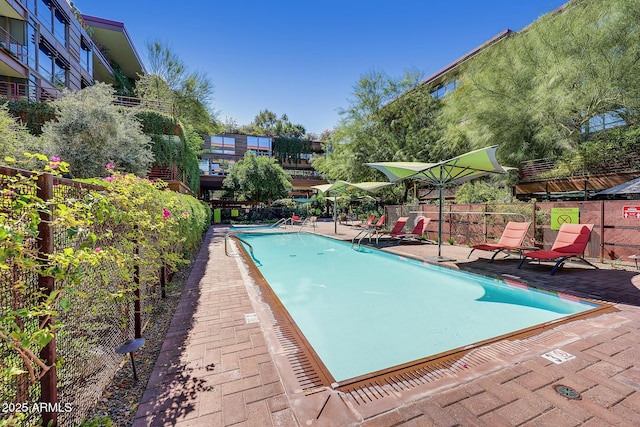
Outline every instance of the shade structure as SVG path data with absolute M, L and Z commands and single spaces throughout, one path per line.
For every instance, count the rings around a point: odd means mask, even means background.
M 407 179 L 415 179 L 427 182 L 427 183 L 439 189 L 438 251 L 437 260 L 440 261 L 444 260 L 441 255 L 442 227 L 443 188 L 448 185 L 458 184 L 473 179 L 491 174 L 501 174 L 506 173 L 508 169 L 500 165 L 495 157 L 498 146 L 496 145 L 473 151 L 444 161 L 433 163 L 409 162 L 393 162 L 367 163 L 365 164 L 380 171 L 386 175 L 391 182 L 397 182 Z
M 350 183 L 346 181 L 338 180 L 329 184 L 316 185 L 311 187 L 325 193 L 333 194 L 334 200 L 334 231 L 337 235 L 337 209 L 335 205 L 338 194 L 342 194 L 354 189 L 358 189 L 374 193 L 382 188 L 395 184 L 392 182 L 372 182 Z
M 622 195 L 627 196 L 636 195 L 640 194 L 640 178 L 636 178 L 626 182 L 599 192 L 594 195 L 597 196 L 620 196 Z

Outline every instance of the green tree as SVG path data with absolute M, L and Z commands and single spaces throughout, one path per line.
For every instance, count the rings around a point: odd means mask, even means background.
M 256 201 L 268 203 L 273 200 L 281 199 L 288 195 L 288 190 L 292 188 L 289 176 L 283 168 L 276 163 L 275 159 L 264 156 L 257 156 L 252 152 L 247 152 L 242 160 L 237 162 L 223 182 L 223 187 L 227 190 L 233 193 L 235 199 L 239 200 Z
M 19 157 L 25 152 L 38 152 L 40 143 L 38 139 L 30 134 L 25 126 L 21 125 L 11 116 L 7 107 L 3 105 L 0 108 L 0 151 L 4 155 L 0 158 L 0 162 L 3 162 L 5 156 L 12 157 Z
M 459 154 L 463 150 L 499 144 L 501 148 L 498 154 L 505 163 L 514 165 L 524 160 L 559 156 L 561 154 L 572 156 L 589 135 L 586 130 L 594 118 L 606 116 L 619 116 L 630 126 L 638 123 L 640 79 L 637 50 L 640 40 L 637 23 L 640 18 L 640 4 L 635 0 L 591 0 L 578 2 L 570 2 L 562 12 L 549 14 L 541 18 L 525 30 L 490 47 L 467 63 L 455 91 L 445 99 L 441 123 L 446 129 L 446 135 L 440 142 L 440 150 L 448 148 Z
M 260 111 L 249 126 L 249 127 L 253 133 L 270 136 L 277 136 L 291 138 L 301 138 L 306 134 L 306 130 L 303 125 L 291 123 L 287 115 L 283 114 L 279 119 L 274 112 L 267 109 Z
M 459 187 L 456 191 L 456 203 L 462 204 L 481 203 L 510 203 L 514 201 L 511 192 L 511 188 L 507 185 L 505 180 L 500 177 L 496 177 L 483 180 L 477 180 L 466 182 Z
M 118 107 L 113 104 L 114 92 L 112 87 L 102 83 L 74 92 L 68 92 L 60 99 L 53 103 L 56 114 L 56 120 L 49 121 L 44 126 L 41 138 L 47 154 L 60 157 L 69 163 L 69 174 L 75 178 L 84 178 L 106 176 L 106 163 L 112 163 L 120 170 L 142 176 L 146 175 L 154 159 L 150 149 L 151 139 L 142 132 L 141 125 L 137 118 L 135 109 Z
M 143 99 L 147 98 L 160 100 L 175 103 L 180 120 L 187 126 L 191 127 L 202 136 L 213 134 L 219 130 L 219 126 L 216 122 L 214 113 L 210 106 L 214 91 L 214 84 L 205 72 L 189 71 L 188 67 L 171 47 L 159 41 L 155 40 L 147 43 L 147 53 L 150 71 L 148 77 L 142 77 L 137 85 L 137 92 Z
M 168 86 L 172 90 L 176 91 L 180 88 L 187 72 L 187 67 L 183 61 L 171 47 L 158 40 L 153 40 L 146 43 L 149 68 L 149 74 L 159 76 Z
M 353 97 L 348 108 L 339 112 L 343 116 L 338 126 L 325 144 L 325 156 L 313 159 L 313 166 L 324 176 L 329 179 L 343 179 L 349 181 L 363 181 L 381 179 L 374 169 L 368 167 L 363 163 L 381 161 L 428 161 L 428 143 L 437 137 L 432 135 L 434 115 L 437 105 L 430 95 L 419 91 L 409 91 L 405 97 L 398 97 L 421 80 L 422 73 L 409 69 L 401 78 L 393 78 L 381 72 L 371 72 L 362 76 L 354 87 Z
M 142 107 L 152 109 L 153 105 L 159 101 L 174 105 L 176 96 L 174 92 L 163 78 L 156 74 L 145 74 L 140 76 L 136 83 L 136 92 L 139 97 L 142 98 Z

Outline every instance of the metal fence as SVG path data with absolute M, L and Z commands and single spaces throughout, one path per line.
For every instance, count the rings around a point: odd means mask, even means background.
M 137 272 L 134 276 L 140 290 L 137 304 L 135 296 L 118 296 L 123 288 L 121 264 L 84 265 L 78 291 L 71 297 L 70 309 L 57 319 L 65 326 L 57 332 L 56 337 L 39 355 L 49 364 L 62 359 L 60 369 L 52 368 L 34 385 L 27 374 L 2 378 L 0 385 L 0 402 L 17 404 L 44 402 L 54 404 L 58 401 L 58 408 L 72 408 L 67 412 L 28 413 L 22 422 L 26 427 L 37 424 L 41 416 L 45 424 L 50 420 L 62 426 L 79 424 L 94 405 L 123 360 L 123 356 L 115 353 L 115 349 L 126 340 L 139 336 L 151 313 L 150 309 L 161 294 L 159 271 L 137 271 L 135 264 L 125 267 Z M 15 208 L 14 200 L 23 192 L 32 192 L 45 201 L 53 199 L 62 204 L 91 203 L 91 191 L 105 191 L 103 187 L 85 184 L 45 174 L 38 177 L 38 187 L 12 188 L 13 197 L 6 197 L 0 192 L 0 209 L 16 220 L 27 214 Z M 9 268 L 0 270 L 0 313 L 31 306 L 35 302 L 28 300 L 42 287 L 52 292 L 58 285 L 50 277 L 43 277 L 11 263 L 9 258 Z M 78 235 L 75 231 L 53 226 L 51 212 L 40 212 L 41 220 L 37 236 L 29 243 L 34 250 L 38 250 L 42 260 L 49 254 L 79 246 Z M 107 236 L 123 236 L 133 225 L 122 223 L 101 223 L 90 231 L 98 237 L 97 246 L 108 247 L 117 244 Z M 13 186 L 18 175 L 30 175 L 29 172 L 0 167 L 0 191 Z M 19 358 L 4 341 L 0 341 L 0 363 L 15 362 Z M 38 330 L 40 319 L 24 320 L 20 326 L 24 330 Z M 25 288 L 19 290 L 13 285 L 19 282 L 26 283 Z M 135 243 L 120 250 L 136 251 Z M 155 277 L 159 280 L 140 280 L 139 277 Z
M 594 224 L 590 241 L 585 252 L 586 256 L 603 262 L 607 260 L 629 262 L 629 255 L 640 254 L 640 217 L 634 213 L 640 210 L 640 200 L 604 200 L 600 201 L 544 202 L 501 204 L 447 204 L 443 205 L 442 234 L 443 243 L 448 242 L 460 245 L 472 245 L 489 241 L 493 242 L 499 238 L 507 221 L 531 221 L 532 225 L 528 232 L 524 245 L 549 249 L 553 243 L 557 234 L 557 224 L 552 225 L 551 210 L 555 208 L 577 208 L 580 223 Z M 401 216 L 409 216 L 408 224 L 413 224 L 417 216 L 423 215 L 432 219 L 428 228 L 431 239 L 437 236 L 438 224 L 438 205 L 420 205 L 418 206 L 386 206 L 387 224 L 393 224 Z

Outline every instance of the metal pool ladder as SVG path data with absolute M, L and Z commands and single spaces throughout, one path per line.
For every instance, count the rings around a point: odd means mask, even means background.
M 361 241 L 368 236 L 370 241 L 373 234 L 373 231 L 376 231 L 371 229 L 366 228 L 362 230 L 352 239 L 352 244 L 351 248 L 354 249 L 359 250 L 361 245 Z
M 245 240 L 233 233 L 227 233 L 225 236 L 225 255 L 229 257 L 228 246 L 228 238 L 231 236 L 245 244 L 245 245 L 249 247 L 249 251 L 252 258 L 258 265 L 261 265 L 260 261 L 254 256 L 254 251 L 252 245 Z

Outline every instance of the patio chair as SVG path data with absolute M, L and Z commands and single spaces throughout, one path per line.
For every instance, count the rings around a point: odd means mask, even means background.
M 354 225 L 355 227 L 366 228 L 370 228 L 373 224 L 374 219 L 375 221 L 376 215 L 370 215 L 367 220 L 366 222 L 359 224 Z
M 386 219 L 386 215 L 382 215 L 376 223 L 368 227 L 362 229 L 352 240 L 352 245 L 356 243 L 360 244 L 360 243 L 364 238 L 368 237 L 370 243 L 372 235 L 373 235 L 384 226 Z
M 427 229 L 431 219 L 423 216 L 417 218 L 416 224 L 412 231 L 407 233 L 398 233 L 390 236 L 398 240 L 397 244 L 399 244 L 406 240 L 411 239 L 420 239 L 423 235 L 428 234 Z
M 398 236 L 403 234 L 402 230 L 403 230 L 408 220 L 408 217 L 399 217 L 397 221 L 393 227 L 390 231 L 376 231 L 373 233 L 376 237 L 376 244 L 378 244 L 380 237 L 386 236 L 391 237 Z
M 551 271 L 552 276 L 569 258 L 576 258 L 597 269 L 599 268 L 584 259 L 584 252 L 592 230 L 595 224 L 574 224 L 564 223 L 561 227 L 551 249 L 552 250 L 538 250 L 530 252 L 523 252 L 521 261 L 518 266 L 519 269 L 527 258 L 536 259 L 540 261 L 557 261 Z
M 501 236 L 497 243 L 487 243 L 475 245 L 472 248 L 467 258 L 468 259 L 475 250 L 492 251 L 494 253 L 490 260 L 491 263 L 499 253 L 504 252 L 509 256 L 509 251 L 517 251 L 522 258 L 522 251 L 528 248 L 522 247 L 522 243 L 530 226 L 531 222 L 519 222 L 509 221 L 505 227 Z

